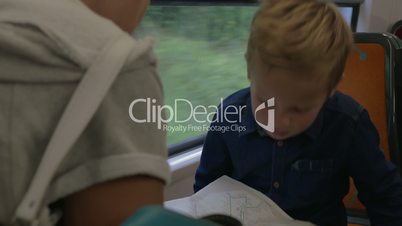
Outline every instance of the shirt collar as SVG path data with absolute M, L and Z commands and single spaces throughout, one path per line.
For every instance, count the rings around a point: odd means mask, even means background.
M 305 134 L 309 137 L 314 140 L 318 138 L 321 132 L 323 125 L 323 108 L 325 107 L 322 107 L 322 108 L 314 121 L 312 125 L 303 132 Z

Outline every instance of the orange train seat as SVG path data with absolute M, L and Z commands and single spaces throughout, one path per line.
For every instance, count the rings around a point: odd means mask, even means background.
M 351 96 L 367 109 L 374 124 L 379 132 L 381 148 L 384 150 L 385 157 L 400 167 L 400 148 L 398 140 L 398 132 L 395 109 L 396 104 L 395 97 L 395 78 L 396 74 L 395 65 L 397 48 L 394 41 L 395 37 L 385 33 L 356 33 L 354 37 L 355 41 L 355 45 L 346 65 L 344 77 L 340 83 L 338 89 L 342 92 Z M 348 194 L 344 199 L 344 204 L 348 211 L 348 223 L 360 223 L 357 225 L 369 225 L 365 212 L 365 208 L 357 198 L 357 192 L 352 179 L 350 179 L 350 189 Z M 350 226 L 356 224 L 349 224 Z

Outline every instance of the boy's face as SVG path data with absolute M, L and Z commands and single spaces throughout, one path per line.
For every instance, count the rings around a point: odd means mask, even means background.
M 264 102 L 273 97 L 275 98 L 275 114 L 275 132 L 265 131 L 267 135 L 277 140 L 283 140 L 298 135 L 309 127 L 314 121 L 323 105 L 328 97 L 328 71 L 326 70 L 317 68 L 308 72 L 304 71 L 292 71 L 279 68 L 268 68 L 259 62 L 255 62 L 248 66 L 248 71 L 251 84 L 251 88 L 252 108 L 255 115 L 255 119 L 260 123 L 268 125 L 268 109 L 263 109 L 255 113 L 256 108 Z

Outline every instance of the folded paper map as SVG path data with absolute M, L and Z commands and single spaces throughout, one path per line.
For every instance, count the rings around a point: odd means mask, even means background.
M 312 226 L 313 224 L 305 222 L 296 221 L 289 216 L 278 206 L 270 199 L 265 195 L 258 191 L 246 185 L 227 176 L 222 176 L 199 191 L 191 196 L 165 202 L 165 207 L 174 211 L 197 218 L 213 214 L 223 214 L 231 216 L 241 221 L 244 226 Z

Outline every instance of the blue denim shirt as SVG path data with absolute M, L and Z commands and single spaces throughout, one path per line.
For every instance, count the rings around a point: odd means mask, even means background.
M 359 198 L 367 208 L 372 225 L 389 225 L 402 226 L 402 184 L 398 169 L 392 164 L 385 160 L 383 153 L 379 147 L 379 136 L 369 117 L 368 112 L 350 97 L 338 92 L 326 102 L 312 125 L 305 132 L 284 141 L 277 141 L 261 134 L 252 114 L 250 92 L 248 88 L 234 93 L 223 101 L 223 110 L 228 106 L 245 106 L 240 116 L 233 114 L 226 114 L 222 117 L 222 112 L 218 110 L 205 141 L 199 167 L 196 172 L 194 190 L 198 191 L 211 182 L 223 175 L 227 175 L 244 183 L 264 193 L 275 202 L 293 218 L 310 221 L 318 225 L 327 226 L 331 225 L 338 226 L 346 225 L 346 212 L 342 200 L 348 192 L 349 186 L 349 175 L 353 178 L 359 193 Z M 218 127 L 233 128 L 228 130 L 219 130 Z

